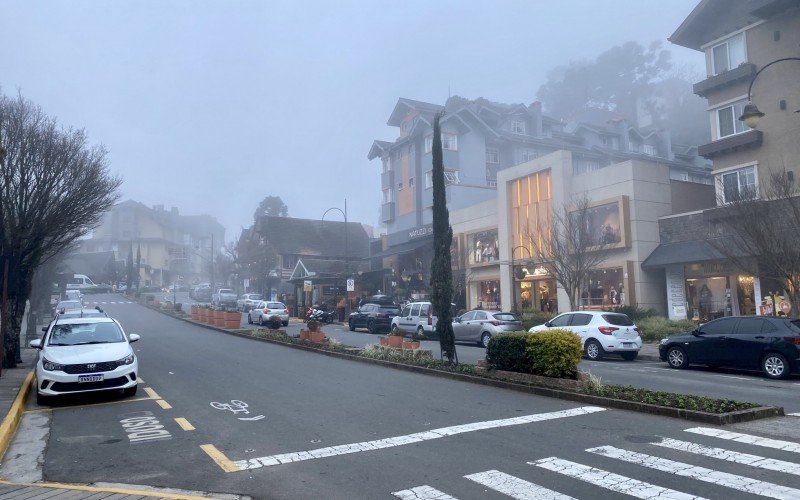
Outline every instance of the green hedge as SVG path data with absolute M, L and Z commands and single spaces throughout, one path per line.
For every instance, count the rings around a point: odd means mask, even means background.
M 582 354 L 582 344 L 580 338 L 570 331 L 554 329 L 533 334 L 525 333 L 511 333 L 498 335 L 491 338 L 487 348 L 486 361 L 490 368 L 560 378 L 574 378 L 577 374 L 577 367 Z
M 531 327 L 543 324 L 551 319 L 556 316 L 553 314 L 547 313 L 537 310 L 529 310 L 523 311 L 522 318 L 523 330 L 528 331 Z
M 639 321 L 649 318 L 656 317 L 660 317 L 660 313 L 656 310 L 651 308 L 647 309 L 630 306 L 619 306 L 607 309 L 607 311 L 619 313 L 627 315 L 628 317 L 638 325 Z
M 696 328 L 695 323 L 689 320 L 674 321 L 660 316 L 655 316 L 636 321 L 636 325 L 640 330 L 640 335 L 643 341 L 658 341 L 666 337 L 679 333 L 690 332 Z

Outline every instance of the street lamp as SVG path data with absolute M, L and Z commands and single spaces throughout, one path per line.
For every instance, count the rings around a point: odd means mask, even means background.
M 738 118 L 740 121 L 744 121 L 749 128 L 754 129 L 757 127 L 760 120 L 765 114 L 758 109 L 756 105 L 751 102 L 751 93 L 753 85 L 760 73 L 769 67 L 777 63 L 785 61 L 800 61 L 800 57 L 788 57 L 775 60 L 762 67 L 753 77 L 749 85 L 747 97 L 748 102 L 746 106 L 744 107 L 742 115 Z M 795 112 L 800 112 L 800 110 L 796 110 Z
M 345 225 L 344 229 L 345 233 L 345 277 L 346 281 L 350 277 L 349 270 L 349 256 L 348 229 L 347 222 L 348 224 L 347 209 L 347 201 L 345 197 L 344 202 L 344 210 L 337 207 L 327 208 L 320 219 L 324 222 L 324 217 L 331 211 L 339 211 L 343 216 Z M 350 312 L 350 307 L 349 292 L 345 287 L 347 299 L 345 306 L 345 317 L 348 317 Z
M 518 314 L 517 298 L 516 293 L 516 275 L 514 261 L 514 252 L 518 249 L 522 248 L 528 252 L 528 257 L 532 259 L 531 251 L 524 245 L 520 245 L 515 247 L 511 251 L 511 281 L 512 287 L 513 309 L 514 314 Z

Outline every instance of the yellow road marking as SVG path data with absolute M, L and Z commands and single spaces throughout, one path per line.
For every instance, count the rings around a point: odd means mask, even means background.
M 58 410 L 66 410 L 80 408 L 85 408 L 89 407 L 111 405 L 127 403 L 141 401 L 151 400 L 151 397 L 142 397 L 140 398 L 128 399 L 117 401 L 79 405 L 61 407 L 43 408 L 36 409 L 32 410 L 28 410 L 24 412 L 25 414 L 32 413 L 50 412 Z
M 206 444 L 200 446 L 202 450 L 206 452 L 225 472 L 236 472 L 240 470 L 237 466 L 212 444 Z
M 139 377 L 137 379 L 137 383 L 142 384 L 144 383 L 144 380 Z
M 180 417 L 181 418 L 176 418 L 174 419 L 182 429 L 186 431 L 190 431 L 195 430 L 195 427 L 191 424 L 189 423 L 187 419 Z
M 151 388 L 147 387 L 143 389 L 150 397 L 152 399 L 163 399 Z
M 13 485 L 20 486 L 83 491 L 97 493 L 109 493 L 138 496 L 165 498 L 172 500 L 207 500 L 209 497 L 174 493 L 162 491 L 156 491 L 111 487 L 96 487 L 65 483 L 18 483 L 0 480 L 0 484 Z
M 155 399 L 156 403 L 163 409 L 167 410 L 172 408 L 172 406 L 164 400 L 162 399 Z
M 35 377 L 34 372 L 30 371 L 27 375 L 18 392 L 8 412 L 0 425 L 0 460 L 3 457 L 15 434 L 22 416 L 26 399 L 31 389 L 36 390 L 33 381 Z

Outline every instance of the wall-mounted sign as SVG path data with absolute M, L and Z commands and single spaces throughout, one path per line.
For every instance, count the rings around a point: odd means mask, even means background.
M 432 235 L 433 231 L 432 225 L 428 225 L 416 228 L 408 232 L 408 240 L 410 241 L 416 239 L 421 238 Z
M 308 280 L 304 280 L 304 284 L 303 288 L 304 292 L 309 292 L 313 291 L 313 285 L 312 281 Z
M 355 291 L 355 284 L 354 279 L 348 279 L 347 282 L 347 291 L 350 292 Z

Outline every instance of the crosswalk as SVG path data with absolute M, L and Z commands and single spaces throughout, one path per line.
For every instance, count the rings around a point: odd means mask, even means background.
M 707 442 L 698 442 L 668 437 L 657 437 L 644 446 L 645 450 L 634 451 L 611 445 L 585 448 L 585 460 L 593 464 L 608 458 L 608 464 L 601 467 L 582 463 L 553 456 L 525 462 L 533 467 L 531 475 L 542 478 L 542 470 L 557 475 L 547 480 L 548 484 L 568 485 L 565 489 L 572 495 L 589 487 L 592 493 L 579 495 L 578 498 L 599 498 L 610 491 L 642 499 L 661 499 L 684 500 L 705 498 L 695 492 L 701 492 L 711 498 L 736 498 L 757 495 L 769 498 L 800 500 L 800 455 L 800 443 L 763 437 L 708 427 L 694 427 L 683 430 L 687 436 Z M 576 498 L 563 492 L 556 491 L 530 481 L 536 477 L 520 478 L 495 469 L 462 476 L 468 481 L 457 486 L 462 496 L 478 497 L 488 490 L 519 500 L 566 500 Z M 442 491 L 431 485 L 420 485 L 391 493 L 397 498 L 424 500 L 458 500 L 451 492 Z M 621 469 L 620 464 L 634 464 L 632 475 L 646 475 L 646 481 L 612 472 Z M 484 491 L 475 490 L 473 494 L 464 494 L 472 488 L 468 484 L 479 485 Z M 576 488 L 574 483 L 562 481 L 564 477 L 577 481 L 584 488 Z M 776 453 L 781 457 L 767 457 L 767 453 Z M 695 463 L 709 458 L 702 467 Z M 709 496 L 709 487 L 714 491 Z M 747 475 L 739 475 L 745 470 Z

